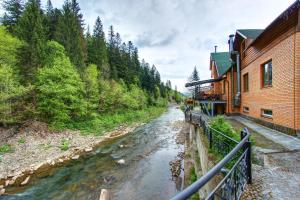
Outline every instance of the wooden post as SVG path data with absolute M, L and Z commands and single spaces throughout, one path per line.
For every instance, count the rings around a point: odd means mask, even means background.
M 110 199 L 109 196 L 109 191 L 106 189 L 102 189 L 101 192 L 99 200 L 109 200 Z

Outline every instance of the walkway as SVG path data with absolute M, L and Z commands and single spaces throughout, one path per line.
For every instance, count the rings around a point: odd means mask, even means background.
M 255 160 L 252 165 L 253 177 L 253 183 L 247 186 L 245 193 L 243 195 L 242 200 L 250 200 L 254 199 L 261 200 L 280 200 L 284 199 L 293 200 L 298 200 L 300 195 L 300 141 L 299 139 L 265 127 L 254 122 L 239 116 L 228 117 L 242 124 L 256 133 L 252 134 L 258 134 L 275 143 L 271 146 L 266 140 L 265 142 L 269 144 L 264 147 L 253 147 Z M 280 146 L 284 147 L 284 151 L 281 147 Z M 260 162 L 257 161 L 259 158 Z
M 241 123 L 270 140 L 281 145 L 290 150 L 300 150 L 300 139 L 290 136 L 285 134 L 268 128 L 260 125 L 252 121 L 239 116 L 232 116 L 231 118 Z

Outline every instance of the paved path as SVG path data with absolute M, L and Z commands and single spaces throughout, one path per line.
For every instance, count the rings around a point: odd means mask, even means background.
M 242 200 L 254 200 L 252 199 L 261 200 L 299 200 L 300 194 L 300 151 L 295 151 L 293 152 L 273 153 L 265 155 L 264 164 L 263 166 L 252 164 L 253 172 L 253 182 L 251 185 L 247 185 L 246 190 L 243 196 Z
M 300 150 L 300 139 L 290 136 L 285 134 L 268 128 L 260 125 L 252 121 L 239 116 L 232 116 L 231 118 L 243 124 L 251 129 L 267 138 L 272 141 L 276 143 L 280 144 L 286 148 L 290 150 Z
M 254 122 L 239 116 L 234 116 L 229 118 L 231 118 L 235 120 L 275 143 L 284 147 L 289 151 L 283 151 L 279 149 L 262 149 L 265 151 L 256 152 L 256 156 L 260 155 L 262 159 L 262 163 L 260 165 L 256 164 L 252 164 L 253 174 L 253 183 L 247 186 L 245 193 L 243 195 L 242 200 L 250 200 L 254 199 L 261 200 L 280 200 L 284 199 L 291 200 L 298 200 L 300 196 L 300 139 L 279 132 L 260 125 Z M 271 152 L 275 150 L 276 152 Z

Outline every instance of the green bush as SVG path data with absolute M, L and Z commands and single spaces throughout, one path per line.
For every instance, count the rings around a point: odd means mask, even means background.
M 38 70 L 36 83 L 37 109 L 42 119 L 50 123 L 53 127 L 60 128 L 64 128 L 67 123 L 75 120 L 79 120 L 86 115 L 87 109 L 86 110 L 87 104 L 84 98 L 84 84 L 75 68 L 72 65 L 68 57 L 65 56 L 63 47 L 56 42 L 48 42 L 47 49 L 48 59 L 44 67 Z
M 92 114 L 96 112 L 98 108 L 99 100 L 100 96 L 99 91 L 99 83 L 98 79 L 100 75 L 96 65 L 92 64 L 88 65 L 85 70 L 83 75 L 83 79 L 85 84 L 86 98 L 88 104 L 88 108 L 87 108 L 89 112 L 88 113 Z
M 61 144 L 60 149 L 63 151 L 67 151 L 69 148 L 70 143 L 68 139 L 63 138 L 61 141 Z
M 12 151 L 12 149 L 10 145 L 6 144 L 5 144 L 1 146 L 0 147 L 0 154 L 3 153 L 7 153 Z
M 17 50 L 23 43 L 19 40 L 8 33 L 3 26 L 0 26 L 0 124 L 6 125 L 14 123 L 19 122 L 21 117 L 21 113 L 16 111 L 21 102 L 20 100 L 22 96 L 27 90 L 21 85 L 17 75 L 17 69 L 16 65 L 17 61 L 16 56 L 17 58 Z
M 18 144 L 24 144 L 25 143 L 25 139 L 23 138 L 21 138 L 18 140 Z
M 240 141 L 240 134 L 237 133 L 229 122 L 227 122 L 223 116 L 217 116 L 211 121 L 210 125 L 212 128 L 226 135 L 231 138 L 236 139 L 234 140 Z

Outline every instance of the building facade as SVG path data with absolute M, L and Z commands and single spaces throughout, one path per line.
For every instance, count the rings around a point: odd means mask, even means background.
M 229 41 L 229 52 L 217 52 L 211 53 L 210 63 L 211 77 L 211 94 L 218 95 L 220 100 L 225 103 L 215 106 L 215 113 L 223 113 L 231 115 L 235 114 L 244 116 L 273 129 L 292 135 L 295 135 L 300 132 L 300 2 L 296 1 L 267 27 L 264 29 L 245 29 L 237 30 L 235 34 L 230 36 Z

